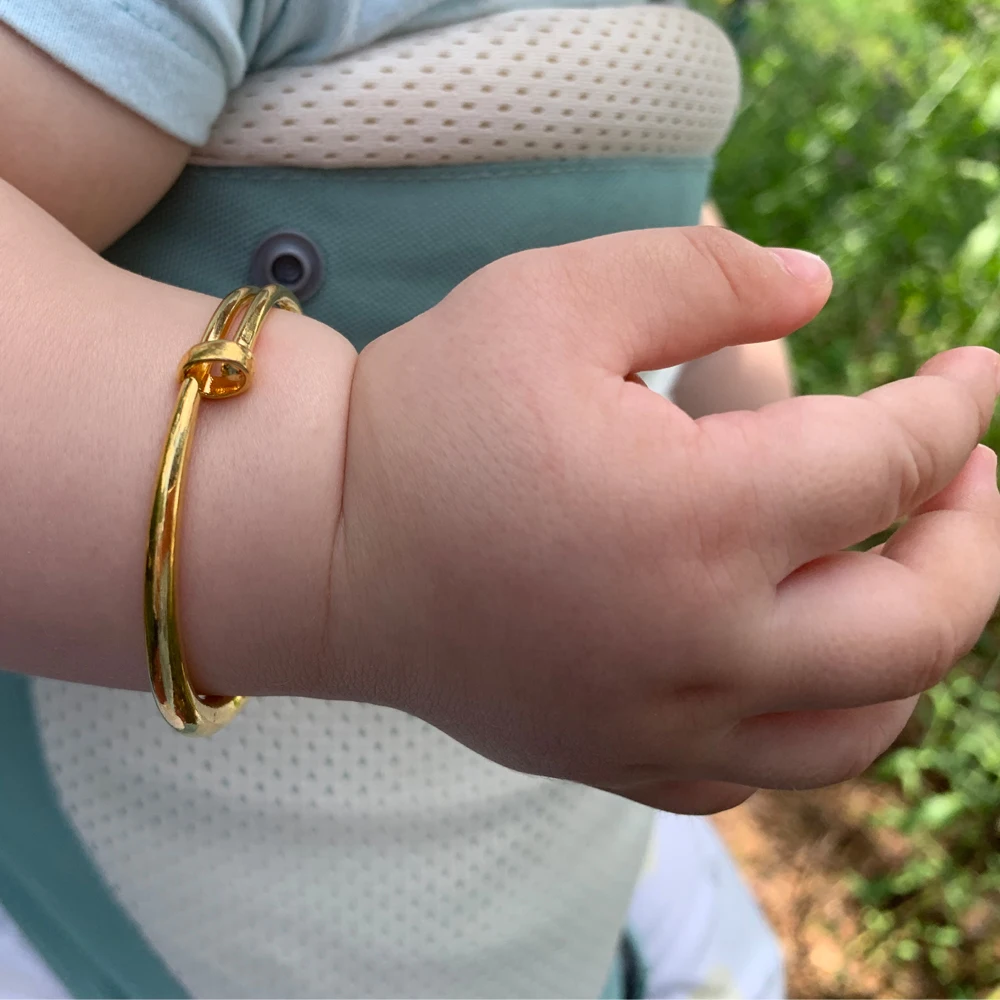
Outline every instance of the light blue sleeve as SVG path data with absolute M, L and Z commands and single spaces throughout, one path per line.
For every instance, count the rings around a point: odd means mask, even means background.
M 0 0 L 0 20 L 89 83 L 173 135 L 196 146 L 204 143 L 231 90 L 240 85 L 247 73 L 279 66 L 316 64 L 394 33 L 420 29 L 520 7 L 593 6 L 597 0 Z M 636 0 L 600 0 L 615 6 Z M 674 4 L 683 0 L 659 0 Z
M 91 84 L 175 136 L 195 145 L 203 144 L 229 93 L 249 71 L 275 65 L 321 60 L 346 47 L 355 28 L 361 0 L 95 0 L 0 0 L 0 20 Z

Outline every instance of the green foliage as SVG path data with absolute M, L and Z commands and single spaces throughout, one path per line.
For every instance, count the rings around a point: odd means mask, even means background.
M 803 247 L 822 254 L 835 272 L 835 294 L 820 317 L 791 341 L 802 391 L 857 393 L 910 373 L 929 356 L 951 346 L 973 343 L 1000 345 L 1000 0 L 751 0 L 740 44 L 744 56 L 745 106 L 719 162 L 715 195 L 728 225 L 762 244 Z M 874 775 L 898 789 L 897 805 L 874 819 L 904 839 L 905 849 L 896 867 L 856 881 L 866 929 L 859 944 L 876 961 L 920 967 L 937 995 L 956 997 L 1000 996 L 1000 670 L 996 637 L 987 632 L 977 652 L 924 700 L 918 745 L 897 747 L 880 762 Z M 700 5 L 726 25 L 731 5 L 705 0 Z M 996 424 L 990 442 L 1000 446 Z
M 907 836 L 908 853 L 896 869 L 869 880 L 859 879 L 855 890 L 865 909 L 867 936 L 863 943 L 876 959 L 923 963 L 950 996 L 976 996 L 1000 981 L 1000 691 L 1000 662 L 998 658 L 985 673 L 975 671 L 975 659 L 931 692 L 921 708 L 923 735 L 920 745 L 900 747 L 882 759 L 875 771 L 877 777 L 898 785 L 901 803 L 873 819 Z M 994 645 L 988 636 L 981 645 Z
M 915 0 L 823 0 L 770 0 L 752 7 L 751 27 L 744 41 L 747 106 L 720 158 L 716 196 L 729 225 L 759 242 L 808 248 L 824 255 L 835 273 L 836 289 L 827 310 L 792 342 L 803 390 L 859 392 L 890 379 L 908 375 L 922 360 L 951 345 L 1000 342 L 1000 67 L 994 33 L 983 28 L 958 34 L 938 26 L 946 12 L 961 8 L 975 24 L 994 21 L 999 5 Z M 920 19 L 923 9 L 936 12 L 934 19 Z

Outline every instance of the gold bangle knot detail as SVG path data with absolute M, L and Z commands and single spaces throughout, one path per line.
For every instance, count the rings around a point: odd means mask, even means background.
M 200 343 L 191 348 L 182 361 L 179 373 L 179 382 L 189 377 L 197 383 L 200 395 L 205 398 L 224 398 L 240 394 L 248 388 L 253 371 L 253 356 L 250 351 L 234 341 L 224 340 L 215 340 Z

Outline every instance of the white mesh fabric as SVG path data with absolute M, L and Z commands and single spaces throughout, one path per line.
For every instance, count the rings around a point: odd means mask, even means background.
M 598 997 L 603 985 L 650 834 L 649 810 L 580 786 L 528 777 L 489 763 L 416 718 L 372 706 L 282 698 L 253 700 L 232 726 L 208 740 L 185 739 L 170 731 L 158 716 L 150 695 L 40 680 L 33 686 L 44 752 L 66 813 L 123 906 L 193 997 Z
M 484 163 L 543 159 L 711 154 L 722 143 L 736 110 L 739 92 L 739 62 L 725 34 L 707 18 L 685 9 L 655 5 L 604 9 L 537 10 L 508 13 L 396 39 L 318 67 L 282 69 L 250 78 L 234 95 L 194 162 L 331 168 Z

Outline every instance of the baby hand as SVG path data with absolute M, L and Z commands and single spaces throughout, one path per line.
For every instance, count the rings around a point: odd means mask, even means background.
M 360 357 L 352 395 L 344 498 L 331 595 L 334 644 L 341 652 L 315 693 L 385 703 L 418 715 L 485 755 L 518 769 L 584 782 L 672 811 L 713 811 L 736 804 L 758 787 L 803 788 L 836 782 L 863 770 L 899 733 L 919 692 L 934 684 L 975 641 L 1000 595 L 1000 509 L 993 453 L 976 445 L 991 417 L 1000 381 L 997 354 L 980 348 L 962 348 L 934 358 L 917 376 L 855 397 L 806 397 L 696 420 L 626 376 L 686 361 L 729 345 L 785 336 L 815 316 L 829 295 L 830 273 L 817 259 L 790 251 L 770 252 L 722 230 L 689 229 L 629 233 L 509 257 L 474 275 L 437 307 L 369 346 Z M 905 516 L 909 518 L 878 554 L 844 550 Z

